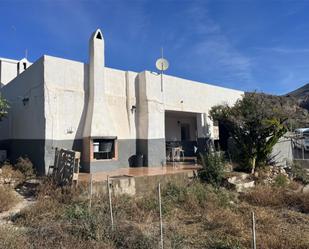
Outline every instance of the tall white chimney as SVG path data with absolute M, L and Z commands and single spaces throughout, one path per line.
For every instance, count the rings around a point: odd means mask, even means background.
M 89 41 L 89 73 L 88 96 L 87 111 L 83 135 L 85 137 L 100 137 L 115 136 L 114 126 L 107 103 L 105 95 L 105 66 L 104 45 L 104 41 L 102 33 L 100 29 L 97 29 L 92 35 Z
M 94 140 L 103 139 L 107 139 L 116 138 L 116 135 L 112 118 L 111 117 L 109 107 L 107 103 L 105 91 L 105 69 L 104 46 L 104 41 L 102 33 L 98 28 L 92 35 L 89 41 L 89 63 L 88 96 L 86 103 L 85 103 L 87 111 L 86 113 L 83 134 L 83 161 L 90 166 L 92 160 L 94 160 Z

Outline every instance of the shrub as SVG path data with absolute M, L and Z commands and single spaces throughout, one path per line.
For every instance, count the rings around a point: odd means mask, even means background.
M 287 187 L 288 183 L 288 179 L 285 175 L 281 174 L 279 174 L 275 177 L 274 182 L 274 186 L 279 187 Z
M 226 240 L 216 240 L 212 242 L 211 243 L 211 248 L 214 249 L 242 249 L 241 245 L 237 242 L 233 242 Z
M 205 154 L 201 154 L 201 159 L 203 168 L 199 171 L 199 177 L 204 181 L 208 182 L 214 186 L 219 186 L 222 182 L 224 175 L 224 170 L 225 162 L 223 152 L 219 151 L 217 152 L 209 152 Z
M 183 236 L 180 234 L 176 232 L 174 232 L 171 237 L 170 240 L 171 245 L 171 249 L 178 249 L 185 248 L 185 241 L 184 236 Z
M 18 200 L 17 196 L 14 194 L 13 190 L 7 187 L 1 187 L 0 185 L 0 212 L 6 211 L 8 210 L 16 204 Z
M 306 170 L 305 169 L 301 167 L 301 165 L 297 163 L 293 163 L 291 166 L 291 170 L 292 176 L 293 176 L 295 180 L 302 182 L 304 184 L 309 184 L 309 177 Z
M 129 225 L 123 224 L 119 226 L 118 226 L 114 233 L 114 236 L 113 236 L 115 244 L 117 248 L 130 249 L 152 249 L 157 248 L 154 238 L 147 235 L 139 228 L 135 225 Z
M 8 181 L 3 183 L 5 183 L 14 185 L 18 185 L 20 183 L 24 180 L 24 175 L 18 170 L 14 170 L 13 166 L 7 163 L 6 163 L 2 166 L 1 170 L 2 172 L 0 176 L 2 179 L 3 180 Z
M 15 169 L 20 171 L 26 178 L 32 177 L 34 174 L 34 168 L 32 163 L 28 157 L 19 157 L 17 160 L 16 164 L 14 166 Z

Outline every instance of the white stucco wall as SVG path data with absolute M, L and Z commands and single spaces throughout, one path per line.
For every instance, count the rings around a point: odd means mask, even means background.
M 245 92 L 232 89 L 211 85 L 204 83 L 188 80 L 168 75 L 164 75 L 164 98 L 165 110 L 194 112 L 199 113 L 207 112 L 214 105 L 226 103 L 232 106 Z M 148 72 L 148 79 L 156 85 L 160 85 L 160 76 L 157 76 Z
M 0 58 L 0 83 L 4 84 L 5 85 L 17 76 L 17 65 L 18 61 L 14 60 L 4 59 L 5 58 Z
M 46 128 L 46 139 L 59 140 L 64 140 L 81 139 L 83 134 L 83 128 L 85 116 L 85 107 L 84 103 L 87 96 L 88 84 L 88 65 L 83 63 L 50 56 L 44 56 L 46 92 L 45 104 Z M 109 107 L 110 116 L 116 131 L 116 136 L 120 139 L 126 139 L 135 138 L 135 123 L 134 114 L 130 111 L 128 116 L 127 105 L 127 83 L 129 89 L 128 91 L 131 95 L 129 104 L 135 105 L 135 78 L 137 74 L 129 71 L 128 82 L 127 81 L 126 72 L 109 68 L 105 68 L 105 90 L 106 100 Z M 132 123 L 130 127 L 129 123 L 129 117 Z M 102 119 L 105 119 L 103 114 Z
M 164 118 L 165 112 L 164 107 L 163 92 L 161 92 L 161 86 L 157 84 L 153 84 L 149 79 L 149 72 L 146 71 L 139 74 L 138 81 L 138 94 L 137 117 L 138 122 L 137 125 L 137 137 L 141 139 L 160 139 L 165 137 L 165 127 Z
M 210 136 L 213 137 L 213 125 L 208 115 L 209 111 L 212 106 L 226 103 L 232 106 L 245 92 L 202 83 L 179 78 L 172 76 L 164 75 L 163 80 L 163 94 L 161 91 L 161 80 L 160 75 L 157 75 L 148 71 L 144 71 L 142 77 L 146 81 L 146 90 L 141 87 L 141 92 L 145 91 L 145 96 L 144 105 L 152 106 L 151 111 L 148 110 L 148 117 L 148 121 L 151 126 L 143 130 L 140 126 L 138 129 L 142 130 L 141 134 L 149 138 L 156 137 L 164 137 L 165 135 L 157 131 L 162 131 L 162 121 L 164 124 L 164 115 L 162 115 L 162 111 L 169 111 L 188 112 L 199 113 L 202 115 L 197 118 L 198 137 L 205 137 L 208 129 L 210 132 Z
M 105 93 L 111 119 L 116 129 L 116 134 L 119 139 L 132 139 L 136 138 L 148 139 L 165 137 L 165 111 L 180 111 L 201 113 L 201 118 L 197 117 L 197 128 L 199 135 L 204 130 L 200 127 L 205 123 L 203 115 L 207 118 L 206 122 L 210 122 L 207 116 L 209 109 L 214 105 L 223 103 L 234 104 L 237 99 L 241 97 L 244 92 L 187 80 L 171 76 L 164 75 L 164 86 L 163 93 L 161 92 L 160 77 L 147 71 L 138 74 L 134 72 L 127 72 L 109 68 L 105 68 Z M 45 108 L 46 130 L 44 139 L 63 140 L 81 139 L 85 116 L 85 101 L 87 97 L 88 83 L 88 65 L 83 63 L 50 56 L 44 56 L 19 77 L 3 88 L 3 92 L 10 100 L 14 106 L 10 113 L 18 116 L 21 120 L 30 118 L 36 120 L 36 108 Z M 12 136 L 21 138 L 24 136 L 42 138 L 41 131 L 45 128 L 41 119 L 35 121 L 44 128 L 35 129 L 28 127 L 31 132 L 24 132 L 26 126 L 17 124 L 11 120 L 15 124 L 11 124 Z M 30 102 L 24 107 L 20 97 L 31 95 Z M 7 125 L 10 118 L 1 124 L 3 126 Z M 9 133 L 4 132 L 3 137 L 10 137 Z M 46 85 L 40 88 L 44 80 Z M 131 108 L 136 105 L 136 110 Z M 40 130 L 37 135 L 34 134 Z
M 40 139 L 44 138 L 45 129 L 44 110 L 44 95 L 43 56 L 25 71 L 1 89 L 1 94 L 9 101 L 10 107 L 7 118 L 0 122 L 0 140 L 11 139 Z M 30 99 L 23 104 L 23 99 Z
M 20 61 L 16 60 L 8 59 L 4 58 L 0 58 L 0 84 L 1 82 L 4 86 L 5 85 L 11 81 L 20 74 L 24 72 L 25 71 L 24 64 L 25 64 L 26 69 L 32 65 L 26 58 L 21 59 Z
M 84 112 L 85 89 L 87 86 L 84 82 L 88 75 L 88 71 L 84 63 L 48 56 L 44 56 L 45 97 L 45 106 L 46 128 L 46 134 L 44 138 L 54 140 L 69 140 L 81 138 L 82 134 L 83 124 L 81 123 Z

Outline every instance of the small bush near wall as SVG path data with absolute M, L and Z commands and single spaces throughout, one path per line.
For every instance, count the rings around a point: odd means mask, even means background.
M 209 152 L 205 154 L 201 154 L 201 160 L 203 168 L 199 171 L 199 176 L 202 180 L 207 182 L 213 185 L 214 186 L 219 186 L 222 182 L 224 175 L 225 160 L 224 157 L 223 152 L 219 151 L 217 152 Z
M 14 187 L 23 182 L 25 177 L 24 176 L 19 170 L 14 170 L 13 166 L 8 163 L 6 163 L 1 167 L 0 172 L 0 185 L 8 185 Z
M 27 178 L 34 176 L 35 172 L 34 173 L 34 168 L 32 163 L 28 157 L 19 157 L 17 160 L 16 164 L 14 166 L 15 169 L 18 170 Z

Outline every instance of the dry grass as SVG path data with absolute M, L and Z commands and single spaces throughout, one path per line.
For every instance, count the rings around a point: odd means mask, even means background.
M 28 238 L 24 235 L 22 231 L 15 229 L 17 228 L 11 227 L 1 227 L 0 225 L 0 248 L 3 249 L 19 249 L 30 248 L 29 241 L 27 241 Z
M 13 207 L 18 201 L 18 200 L 17 196 L 16 196 L 11 188 L 7 187 L 0 186 L 0 212 L 6 211 Z
M 268 186 L 264 186 L 260 185 L 255 188 L 250 192 L 243 196 L 241 198 L 252 205 L 267 207 L 284 208 L 293 209 L 305 213 L 309 213 L 309 193 L 294 192 L 287 188 L 276 188 Z
M 181 186 L 170 184 L 162 190 L 165 248 L 185 249 L 189 248 L 212 249 L 241 249 L 250 248 L 251 240 L 251 211 L 255 210 L 257 221 L 257 240 L 258 248 L 265 249 L 281 249 L 285 248 L 302 249 L 309 249 L 309 219 L 308 214 L 301 213 L 305 196 L 298 196 L 288 201 L 284 191 L 290 196 L 290 191 L 282 189 L 259 187 L 239 199 L 235 194 L 224 189 L 216 189 L 198 182 L 194 182 L 186 186 Z M 22 248 L 24 241 L 31 241 L 32 248 L 65 248 L 69 249 L 98 248 L 132 248 L 145 249 L 158 248 L 159 238 L 159 222 L 157 193 L 144 197 L 134 198 L 126 196 L 113 197 L 115 229 L 111 230 L 107 196 L 98 196 L 93 199 L 91 211 L 89 208 L 87 200 L 80 190 L 73 190 L 65 188 L 57 188 L 47 183 L 39 189 L 37 205 L 25 210 L 15 219 L 15 225 L 28 228 L 20 234 L 15 242 L 12 237 L 3 239 L 0 234 L 0 249 L 4 239 L 6 243 L 13 243 L 17 247 L 8 246 L 3 248 Z
M 6 164 L 1 167 L 2 172 L 0 176 L 2 176 L 0 177 L 7 180 L 11 180 L 15 181 L 15 184 L 13 185 L 17 185 L 24 181 L 25 177 L 24 176 L 19 170 L 15 170 L 12 165 L 8 164 Z

